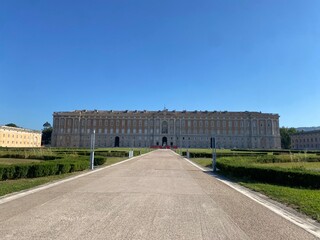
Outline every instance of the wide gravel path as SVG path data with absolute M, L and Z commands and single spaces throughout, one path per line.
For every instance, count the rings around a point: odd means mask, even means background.
M 59 185 L 7 202 L 0 205 L 0 239 L 149 239 L 243 239 L 317 239 L 312 235 L 300 228 L 217 180 L 212 176 L 198 169 L 169 150 L 158 150 L 135 159 Z

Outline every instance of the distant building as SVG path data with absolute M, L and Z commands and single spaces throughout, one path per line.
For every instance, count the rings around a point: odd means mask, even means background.
M 94 129 L 96 134 L 96 147 L 144 147 L 157 146 L 203 148 L 210 148 L 215 136 L 217 148 L 240 148 L 269 149 L 279 149 L 281 146 L 279 128 L 279 115 L 255 112 L 183 111 L 170 111 L 165 109 L 161 111 L 87 111 L 87 110 L 68 112 L 57 112 L 53 113 L 53 123 L 52 146 L 57 147 L 90 147 L 90 139 Z
M 300 150 L 320 150 L 320 130 L 317 130 L 313 131 L 309 131 L 301 132 L 291 135 L 291 149 Z
M 24 148 L 25 147 L 40 147 L 41 145 L 41 133 L 42 132 L 33 130 L 21 128 L 4 126 L 0 126 L 0 147 L 20 147 Z

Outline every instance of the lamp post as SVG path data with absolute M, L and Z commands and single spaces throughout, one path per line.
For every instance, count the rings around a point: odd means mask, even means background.
M 93 170 L 94 168 L 94 155 L 95 139 L 95 130 L 93 130 L 93 133 L 91 135 L 91 145 L 90 160 L 90 169 Z
M 216 141 L 215 137 L 212 137 L 212 164 L 213 172 L 216 172 Z

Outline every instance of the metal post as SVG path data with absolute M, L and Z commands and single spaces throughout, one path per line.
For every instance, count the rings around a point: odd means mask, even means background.
M 216 172 L 216 142 L 215 137 L 212 137 L 212 164 L 213 172 Z
M 90 160 L 90 169 L 93 170 L 94 168 L 94 155 L 95 139 L 95 130 L 93 130 L 93 134 L 91 134 L 91 145 Z

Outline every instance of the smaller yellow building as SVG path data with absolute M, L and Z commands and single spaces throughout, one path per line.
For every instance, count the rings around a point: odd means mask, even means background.
M 32 130 L 28 129 L 12 127 L 4 126 L 0 126 L 0 147 L 41 147 L 41 131 Z

